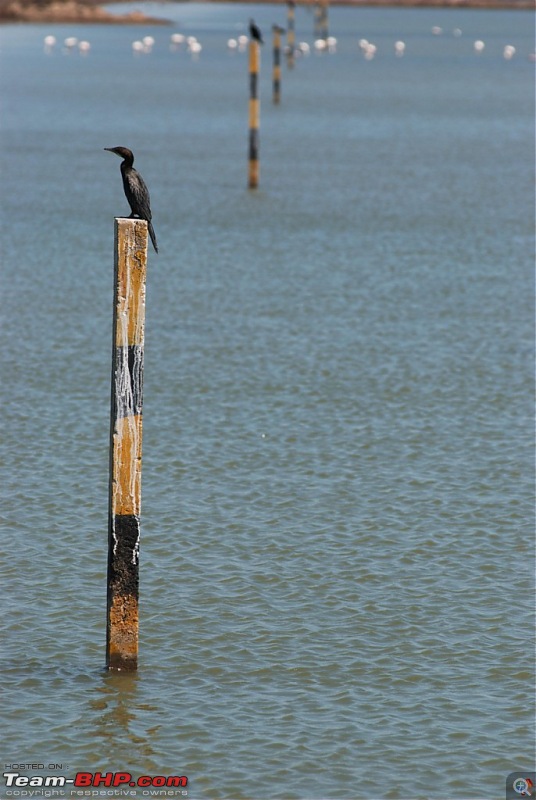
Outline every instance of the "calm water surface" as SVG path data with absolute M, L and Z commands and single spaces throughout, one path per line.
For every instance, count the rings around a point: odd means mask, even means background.
M 271 22 L 286 23 L 282 7 L 194 4 L 148 8 L 175 20 L 174 27 L 10 26 L 0 27 L 2 115 L 2 357 L 3 685 L 3 763 L 61 764 L 67 778 L 81 770 L 188 776 L 191 800 L 501 799 L 508 772 L 534 767 L 533 667 L 533 108 L 532 16 L 523 11 L 330 9 L 330 31 L 338 40 L 336 53 L 304 57 L 283 74 L 282 104 L 271 105 L 270 42 L 264 47 L 261 77 L 261 186 L 247 191 L 247 57 L 226 47 L 252 14 L 268 35 Z M 126 213 L 117 160 L 102 147 L 130 146 L 151 189 L 160 256 L 150 252 L 147 301 L 141 573 L 140 669 L 136 675 L 107 675 L 104 664 L 110 358 L 114 216 Z M 173 30 L 196 36 L 203 48 L 198 57 L 168 48 Z M 313 16 L 297 8 L 297 40 L 313 43 Z M 91 41 L 87 57 L 61 52 L 69 34 Z M 148 33 L 156 39 L 152 53 L 135 57 L 130 44 Z M 378 45 L 375 59 L 365 61 L 356 42 L 363 37 Z M 60 42 L 49 56 L 42 49 L 47 32 Z M 405 57 L 395 58 L 394 41 L 406 41 Z M 512 60 L 502 57 L 505 44 L 517 48 Z M 477 38 L 487 45 L 479 56 L 472 47 Z

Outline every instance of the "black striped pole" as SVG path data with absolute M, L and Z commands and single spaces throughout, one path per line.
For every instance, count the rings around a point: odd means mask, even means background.
M 327 41 L 329 34 L 328 14 L 329 0 L 321 0 L 321 30 L 320 37 L 325 41 Z
M 315 39 L 321 38 L 322 28 L 321 20 L 322 18 L 322 9 L 320 0 L 315 3 L 314 14 L 314 35 Z
M 146 220 L 126 218 L 115 218 L 115 258 L 111 408 L 109 512 L 106 667 L 111 670 L 136 670 L 138 653 L 139 545 L 140 535 L 143 378 L 146 270 L 148 235 Z
M 272 29 L 273 33 L 273 90 L 272 95 L 274 104 L 279 104 L 280 100 L 281 86 L 281 36 L 282 30 L 278 25 L 273 25 Z
M 287 4 L 287 65 L 290 69 L 294 67 L 295 51 L 295 4 L 294 0 L 289 0 Z
M 259 135 L 260 113 L 260 103 L 258 87 L 259 81 L 258 82 L 260 63 L 260 46 L 258 42 L 252 39 L 249 43 L 249 70 L 250 88 L 249 111 L 249 188 L 257 188 L 259 179 Z

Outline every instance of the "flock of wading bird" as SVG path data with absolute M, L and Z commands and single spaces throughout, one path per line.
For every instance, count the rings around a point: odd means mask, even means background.
M 61 46 L 56 36 L 49 34 L 44 37 L 44 52 L 50 55 L 60 46 L 63 53 L 68 54 L 77 52 L 81 55 L 88 55 L 91 50 L 91 42 L 72 36 L 66 37 Z M 184 50 L 192 56 L 199 56 L 203 48 L 196 36 L 175 32 L 169 37 L 169 49 L 173 52 Z M 323 29 L 320 33 L 315 23 L 315 34 L 318 34 L 313 43 L 313 52 L 336 52 L 338 42 L 336 38 L 327 34 L 327 17 L 323 23 Z M 252 26 L 258 31 L 261 39 L 256 41 L 264 42 L 262 34 L 254 21 L 250 19 L 250 36 L 243 34 L 227 39 L 227 49 L 231 52 L 245 52 L 250 38 L 256 39 L 252 31 Z M 132 42 L 131 47 L 134 55 L 148 55 L 152 52 L 157 40 L 151 35 L 147 35 Z M 305 41 L 288 41 L 285 50 L 287 56 L 308 56 L 311 52 L 311 45 Z M 356 39 L 358 51 L 366 60 L 371 60 L 378 54 L 378 46 L 365 38 Z M 407 43 L 401 40 L 396 40 L 393 45 L 395 55 L 400 58 L 407 53 Z M 503 46 L 502 55 L 505 60 L 512 60 L 517 54 L 516 47 L 508 43 Z M 485 51 L 486 44 L 481 38 L 473 41 L 472 46 L 474 53 L 478 55 Z M 433 26 L 430 31 L 433 36 L 449 35 L 441 26 Z M 462 36 L 462 30 L 458 27 L 451 30 L 451 35 L 457 38 Z M 536 52 L 528 53 L 529 61 L 536 62 Z M 284 33 L 284 29 L 274 25 L 272 30 Z

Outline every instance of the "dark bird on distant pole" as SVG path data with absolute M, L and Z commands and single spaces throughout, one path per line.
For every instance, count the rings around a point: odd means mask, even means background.
M 253 19 L 250 19 L 249 26 L 250 37 L 261 44 L 264 44 L 261 32 L 259 28 L 255 23 Z
M 150 197 L 148 189 L 144 181 L 141 176 L 133 166 L 134 158 L 132 151 L 125 147 L 103 148 L 114 153 L 123 159 L 120 167 L 122 176 L 124 192 L 131 209 L 131 213 L 130 218 L 139 218 L 147 221 L 149 234 L 156 253 L 158 253 L 158 248 L 155 233 L 151 222 L 152 216 L 150 206 Z

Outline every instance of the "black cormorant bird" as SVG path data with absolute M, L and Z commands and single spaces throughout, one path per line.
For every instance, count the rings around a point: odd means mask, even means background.
M 257 41 L 261 44 L 264 44 L 261 32 L 259 28 L 255 23 L 253 19 L 250 19 L 249 25 L 249 29 L 250 35 L 253 40 Z
M 149 234 L 156 253 L 158 253 L 158 248 L 155 233 L 151 222 L 152 216 L 150 206 L 150 197 L 148 189 L 144 181 L 141 176 L 133 166 L 134 158 L 132 151 L 125 147 L 103 148 L 114 153 L 123 159 L 120 169 L 122 175 L 124 192 L 131 209 L 131 218 L 139 218 L 147 221 Z

